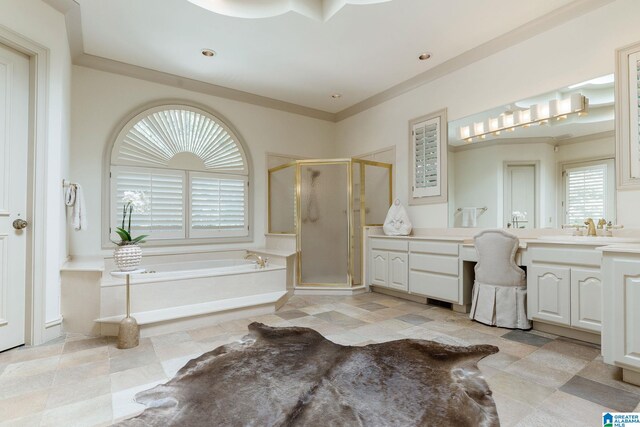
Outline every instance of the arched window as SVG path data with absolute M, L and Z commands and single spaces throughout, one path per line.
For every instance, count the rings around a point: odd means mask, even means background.
M 132 229 L 137 234 L 149 234 L 148 240 L 223 238 L 249 237 L 249 200 L 248 196 L 249 174 L 247 158 L 238 137 L 218 118 L 200 109 L 184 105 L 166 105 L 147 110 L 133 118 L 122 130 L 116 140 L 111 153 L 110 175 L 111 199 L 111 226 L 112 234 L 122 217 L 124 191 L 143 191 L 148 202 L 147 212 L 133 214 Z

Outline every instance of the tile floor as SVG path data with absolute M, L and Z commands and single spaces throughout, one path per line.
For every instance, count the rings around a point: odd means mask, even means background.
M 370 293 L 352 297 L 294 297 L 276 314 L 228 322 L 194 330 L 142 339 L 139 347 L 128 350 L 116 349 L 114 338 L 70 336 L 42 346 L 16 349 L 0 354 L 0 426 L 104 426 L 139 413 L 144 408 L 133 401 L 135 393 L 168 380 L 190 359 L 223 344 L 236 340 L 245 334 L 247 323 L 257 321 L 276 326 L 303 326 L 315 329 L 331 340 L 344 345 L 360 345 L 409 337 L 434 340 L 452 344 L 486 343 L 499 346 L 500 352 L 481 361 L 479 366 L 493 391 L 502 426 L 600 426 L 603 411 L 640 411 L 640 388 L 620 382 L 621 370 L 602 363 L 599 347 L 541 333 L 516 331 L 488 327 L 471 321 L 465 316 L 440 307 L 422 305 L 383 295 Z

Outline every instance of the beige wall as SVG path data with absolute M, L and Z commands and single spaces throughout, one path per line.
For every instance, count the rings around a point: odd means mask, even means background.
M 254 243 L 210 245 L 202 248 L 221 249 L 263 246 L 266 227 L 266 153 L 278 153 L 304 157 L 327 157 L 333 155 L 334 124 L 329 122 L 194 92 L 141 80 L 82 67 L 73 66 L 72 105 L 72 142 L 71 179 L 82 184 L 85 190 L 90 226 L 88 231 L 71 233 L 71 253 L 75 255 L 111 254 L 111 249 L 101 249 L 101 229 L 108 224 L 101 224 L 103 164 L 105 149 L 110 146 L 123 120 L 133 112 L 152 102 L 177 99 L 196 103 L 224 117 L 237 131 L 244 141 L 253 166 L 253 196 L 252 203 L 254 216 L 251 226 L 254 238 Z M 173 247 L 164 251 L 180 250 Z
M 534 37 L 515 46 L 495 54 L 338 123 L 336 141 L 337 155 L 344 156 L 376 150 L 392 144 L 396 144 L 396 189 L 398 197 L 406 204 L 408 192 L 408 121 L 444 107 L 448 109 L 448 120 L 454 120 L 501 105 L 571 84 L 614 72 L 614 53 L 617 48 L 640 41 L 640 28 L 637 24 L 637 18 L 640 14 L 640 2 L 633 0 L 617 0 L 617 1 Z M 412 206 L 409 211 L 415 227 L 447 227 L 449 217 L 447 204 Z M 629 227 L 640 227 L 640 216 L 634 213 L 640 209 L 640 192 L 636 191 L 617 192 L 618 221 Z

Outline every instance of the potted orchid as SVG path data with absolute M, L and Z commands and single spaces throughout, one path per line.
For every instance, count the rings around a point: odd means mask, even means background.
M 133 213 L 142 213 L 146 212 L 148 204 L 144 192 L 138 191 L 125 191 L 123 197 L 123 210 L 122 223 L 120 227 L 116 227 L 116 232 L 121 240 L 118 242 L 111 240 L 117 246 L 114 252 L 114 259 L 117 267 L 122 271 L 131 271 L 136 269 L 140 263 L 142 258 L 142 250 L 139 245 L 143 243 L 147 235 L 141 235 L 134 238 L 131 233 L 131 222 Z

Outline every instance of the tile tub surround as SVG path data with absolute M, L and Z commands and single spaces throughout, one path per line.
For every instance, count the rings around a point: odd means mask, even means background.
M 537 332 L 518 332 L 490 327 L 470 321 L 467 316 L 439 307 L 419 304 L 375 293 L 369 293 L 351 297 L 315 296 L 293 296 L 284 307 L 274 314 L 226 322 L 187 331 L 144 338 L 136 349 L 118 350 L 112 337 L 91 338 L 75 334 L 39 347 L 15 349 L 0 354 L 0 427 L 12 425 L 65 425 L 71 421 L 80 426 L 108 425 L 141 412 L 145 408 L 132 400 L 136 393 L 168 380 L 189 360 L 216 347 L 239 339 L 246 334 L 248 324 L 255 320 L 274 326 L 303 326 L 313 328 L 334 342 L 347 345 L 357 345 L 407 338 L 429 339 L 452 344 L 491 344 L 500 347 L 500 352 L 481 361 L 479 366 L 493 392 L 502 426 L 533 426 L 543 422 L 549 425 L 598 425 L 602 411 L 640 411 L 640 388 L 620 382 L 620 369 L 603 363 L 597 346 Z

